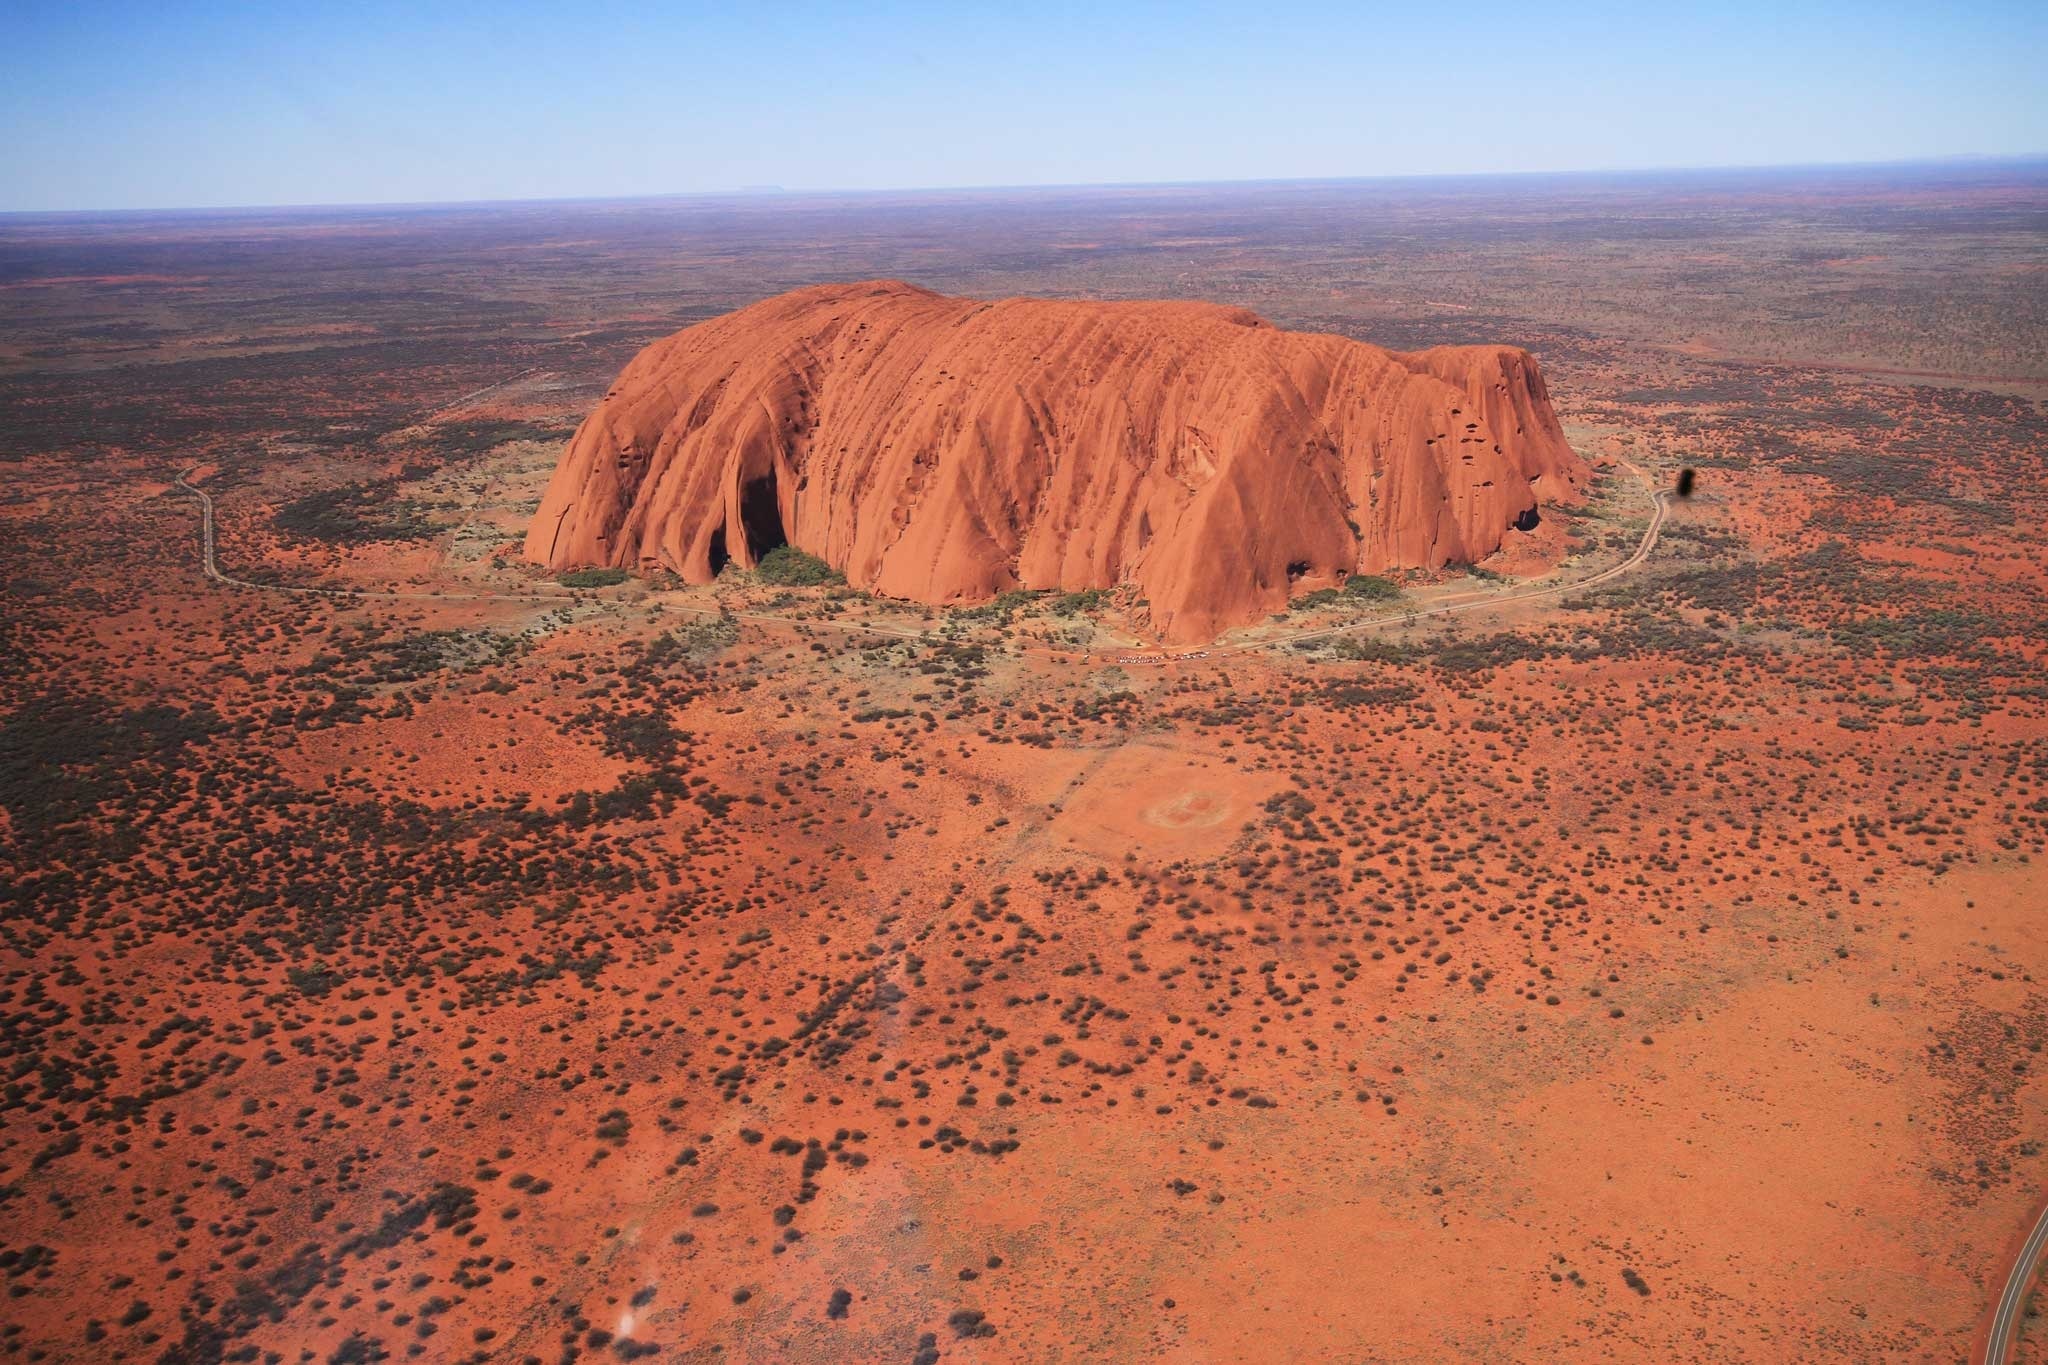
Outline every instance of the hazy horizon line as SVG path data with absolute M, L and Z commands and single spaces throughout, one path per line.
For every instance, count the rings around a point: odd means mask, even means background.
M 2048 149 L 2022 153 L 1968 153 L 1847 161 L 1804 161 L 1561 168 L 1502 171 L 1451 171 L 1348 175 L 1227 178 L 1208 180 L 1124 180 L 863 187 L 791 187 L 761 184 L 725 188 L 604 194 L 405 200 L 359 200 L 0 209 L 0 219 L 282 212 L 329 210 L 416 210 L 588 204 L 617 204 L 677 200 L 750 200 L 850 198 L 960 194 L 1372 184 L 1590 177 L 1601 178 L 1724 173 L 1863 170 L 2048 164 Z

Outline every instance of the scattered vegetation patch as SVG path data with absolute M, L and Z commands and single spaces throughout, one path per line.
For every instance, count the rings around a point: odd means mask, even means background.
M 1354 574 L 1347 579 L 1343 589 L 1344 596 L 1361 601 L 1389 601 L 1398 599 L 1401 595 L 1401 588 L 1391 580 L 1380 576 Z
M 298 674 L 308 678 L 343 676 L 360 685 L 386 685 L 410 683 L 441 674 L 473 672 L 516 656 L 523 646 L 518 637 L 487 630 L 443 629 L 416 632 L 393 639 L 371 636 L 346 643 L 341 652 L 317 654 Z
M 1101 609 L 1108 599 L 1108 593 L 1100 589 L 1088 589 L 1055 596 L 1047 606 L 1052 615 L 1068 617 L 1094 612 Z
M 85 697 L 46 696 L 19 709 L 0 726 L 0 802 L 21 832 L 41 832 L 83 817 L 102 801 L 128 790 L 151 788 L 186 765 L 188 750 L 227 728 L 220 716 L 204 702 L 187 709 L 161 703 L 128 710 L 106 706 Z M 111 856 L 115 846 L 103 846 L 102 852 Z
M 1026 589 L 1012 589 L 999 594 L 987 603 L 959 610 L 956 614 L 960 619 L 993 621 L 1000 625 L 1007 625 L 1018 612 L 1047 595 L 1043 591 Z
M 844 575 L 819 558 L 788 544 L 775 547 L 763 556 L 755 570 L 755 577 L 764 584 L 782 587 L 809 587 L 844 583 Z
M 643 656 L 644 663 L 656 667 L 680 663 L 699 663 L 712 657 L 737 642 L 739 637 L 738 623 L 731 618 L 720 616 L 693 620 L 660 635 L 646 647 Z
M 573 434 L 573 426 L 497 419 L 479 419 L 438 423 L 425 429 L 425 435 L 432 455 L 447 463 L 484 454 L 513 441 L 561 442 Z
M 1347 662 L 1405 663 L 1414 657 L 1415 651 L 1404 645 L 1364 635 L 1346 635 L 1337 638 L 1329 644 L 1329 650 L 1336 659 Z
M 559 575 L 557 580 L 562 586 L 574 589 L 592 589 L 616 586 L 625 582 L 629 576 L 625 569 L 614 567 L 591 567 L 565 572 Z
M 420 504 L 397 497 L 399 482 L 396 478 L 350 484 L 309 494 L 282 505 L 272 518 L 274 527 L 288 535 L 332 544 L 349 545 L 426 539 L 450 528 L 431 519 Z
M 600 715 L 599 724 L 605 751 L 612 755 L 636 760 L 664 762 L 676 756 L 679 733 L 665 714 L 639 713 L 620 715 L 606 712 Z

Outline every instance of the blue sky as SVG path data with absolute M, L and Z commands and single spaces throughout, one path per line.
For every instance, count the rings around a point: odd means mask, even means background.
M 1728 3 L 1713 6 L 1428 4 L 891 6 L 527 4 L 113 3 L 0 0 L 0 210 L 436 201 L 720 191 L 752 186 L 841 189 L 1323 177 L 1833 162 L 2048 152 L 2048 4 Z

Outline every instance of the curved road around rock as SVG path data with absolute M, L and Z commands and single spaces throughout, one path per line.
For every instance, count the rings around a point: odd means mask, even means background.
M 2015 1259 L 1994 1310 L 1982 1354 L 1976 1358 L 1978 1365 L 2004 1365 L 2018 1333 L 2028 1289 L 2037 1263 L 2048 1244 L 2048 1202 L 2044 1202 L 2027 1237 Z
M 1655 488 L 1649 476 L 1637 466 L 1623 462 L 1651 490 L 1652 514 L 1639 545 L 1627 559 L 1596 573 L 1564 583 L 1540 585 L 1521 592 L 1460 598 L 1439 606 L 1348 625 L 1295 632 L 1280 637 L 1212 650 L 1212 654 L 1242 653 L 1363 632 L 1430 618 L 1555 596 L 1596 586 L 1639 568 L 1652 553 L 1668 511 L 1670 493 Z
M 1033 654 L 1070 664 L 1098 667 L 1120 662 L 1138 664 L 1192 661 L 1246 654 L 1347 635 L 1369 633 L 1419 621 L 1547 598 L 1591 588 L 1639 568 L 1651 555 L 1667 515 L 1670 493 L 1656 488 L 1648 473 L 1632 463 L 1622 462 L 1651 492 L 1652 514 L 1639 544 L 1629 557 L 1601 571 L 1568 582 L 1538 585 L 1519 592 L 1462 597 L 1440 605 L 1340 626 L 1298 631 L 1269 638 L 1191 651 L 1097 657 L 1093 652 L 1024 645 L 1010 645 L 1013 652 Z M 201 568 L 213 583 L 259 591 L 340 599 L 552 603 L 567 606 L 588 600 L 569 592 L 418 591 L 322 587 L 263 583 L 228 574 L 219 567 L 217 522 L 213 497 L 189 479 L 197 466 L 175 476 L 174 487 L 197 498 L 201 507 Z M 656 610 L 705 618 L 725 619 L 785 628 L 812 628 L 914 641 L 948 640 L 942 631 L 695 607 L 657 600 L 643 604 Z

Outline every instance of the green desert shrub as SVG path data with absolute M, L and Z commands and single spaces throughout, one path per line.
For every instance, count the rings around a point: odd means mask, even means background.
M 1344 594 L 1351 598 L 1369 601 L 1394 599 L 1399 597 L 1401 591 L 1398 585 L 1386 578 L 1372 575 L 1351 575 L 1344 587 Z
M 562 586 L 574 589 L 599 588 L 615 586 L 626 581 L 628 574 L 625 569 L 613 567 L 592 567 L 565 572 L 558 577 L 558 581 Z
M 756 576 L 763 583 L 775 586 L 792 587 L 818 586 L 843 582 L 845 577 L 820 558 L 786 544 L 774 548 L 762 557 L 756 569 Z

